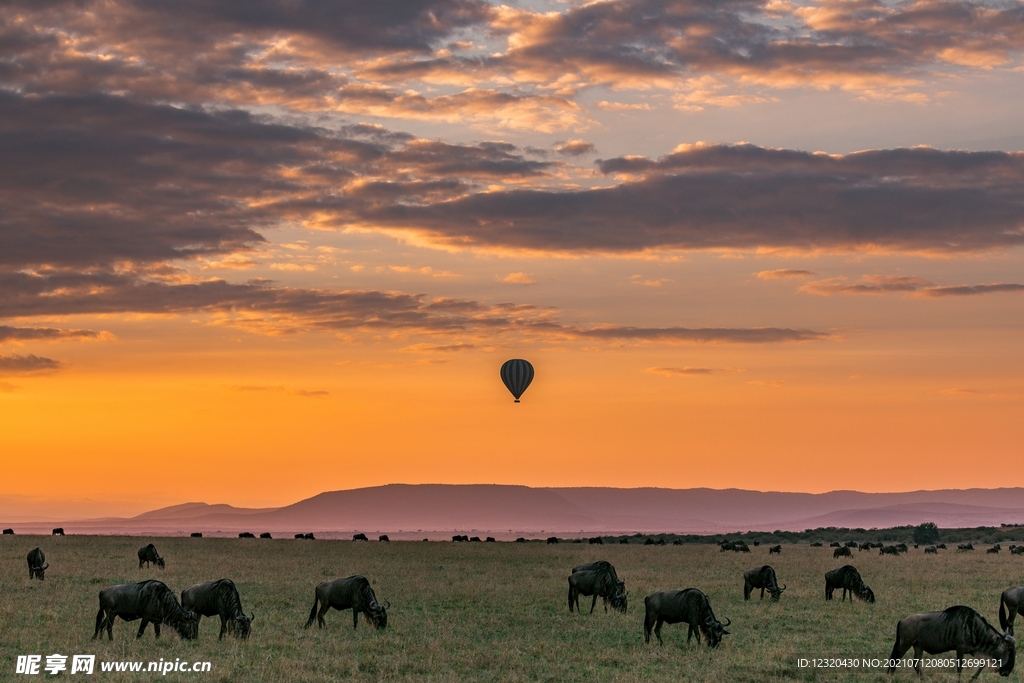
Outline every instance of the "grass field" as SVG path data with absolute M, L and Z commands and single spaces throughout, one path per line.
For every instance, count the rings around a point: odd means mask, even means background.
M 0 681 L 36 679 L 14 674 L 18 654 L 96 654 L 97 672 L 87 680 L 153 680 L 158 675 L 100 673 L 100 660 L 206 660 L 212 662 L 211 674 L 170 673 L 165 678 L 179 680 L 315 683 L 340 680 L 481 681 L 890 681 L 884 670 L 830 670 L 798 668 L 797 658 L 834 656 L 886 658 L 891 650 L 897 620 L 913 612 L 940 610 L 957 603 L 972 606 L 998 627 L 998 598 L 1004 588 L 1024 583 L 1024 560 L 1019 555 L 945 552 L 937 557 L 915 550 L 895 558 L 864 551 L 845 561 L 832 560 L 832 549 L 790 545 L 769 560 L 765 545 L 748 554 L 720 552 L 716 545 L 670 546 L 488 543 L 305 541 L 297 540 L 6 536 L 0 542 Z M 92 639 L 99 591 L 108 585 L 158 578 L 178 594 L 193 583 L 225 577 L 235 580 L 245 609 L 257 614 L 249 641 L 217 640 L 219 619 L 202 619 L 198 641 L 183 642 L 167 627 L 157 642 L 150 628 L 141 640 L 134 639 L 139 622 L 115 622 L 113 642 Z M 686 641 L 686 625 L 664 625 L 665 646 L 642 641 L 643 598 L 654 591 L 698 587 L 708 595 L 718 619 L 731 618 L 730 634 L 716 651 Z M 362 620 L 353 632 L 350 612 L 329 611 L 325 630 L 304 629 L 318 582 L 356 574 L 368 576 L 379 599 L 392 601 L 387 630 L 377 633 Z M 626 582 L 630 603 L 628 613 L 604 612 L 600 600 L 593 615 L 567 612 L 567 577 L 573 565 L 596 559 L 609 559 Z M 875 604 L 824 602 L 824 572 L 845 563 L 855 564 L 879 600 Z M 742 571 L 771 563 L 788 589 L 779 602 L 742 600 Z M 166 570 L 137 568 L 136 550 L 152 539 L 168 562 Z M 28 581 L 26 553 L 41 545 L 50 565 L 45 582 Z M 926 680 L 956 680 L 953 669 L 925 671 Z M 915 673 L 903 669 L 894 680 L 916 681 Z M 993 670 L 980 679 L 998 680 Z

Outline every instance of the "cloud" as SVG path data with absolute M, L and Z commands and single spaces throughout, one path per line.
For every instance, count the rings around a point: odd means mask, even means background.
M 846 278 L 840 277 L 806 283 L 798 288 L 802 292 L 826 296 L 836 294 L 883 294 L 897 292 L 913 293 L 918 296 L 937 298 L 956 296 L 972 296 L 992 293 L 1009 292 L 1024 292 L 1024 285 L 1011 283 L 1000 283 L 977 285 L 939 286 L 922 278 L 910 276 L 895 276 L 874 275 L 861 277 L 858 282 L 849 282 Z
M 789 279 L 810 277 L 814 275 L 812 271 L 801 269 L 778 269 L 774 270 L 760 271 L 755 276 L 762 280 L 781 279 Z
M 1024 285 L 1011 283 L 997 283 L 993 284 L 950 286 L 942 286 L 930 287 L 921 291 L 922 295 L 930 297 L 967 296 L 971 296 L 991 293 L 1010 292 L 1024 292 Z
M 577 337 L 598 339 L 706 343 L 757 344 L 788 342 L 817 341 L 835 339 L 834 335 L 826 332 L 780 328 L 692 328 L 674 327 L 652 328 L 610 325 L 584 329 L 577 329 L 573 331 Z
M 554 149 L 557 153 L 568 156 L 579 156 L 587 154 L 594 153 L 596 149 L 593 143 L 584 140 L 576 139 L 567 141 L 559 142 L 554 145 Z
M 657 367 L 647 368 L 646 372 L 668 376 L 688 376 L 709 375 L 713 373 L 714 369 L 687 366 L 685 367 Z
M 28 355 L 18 355 L 6 356 L 0 355 L 0 373 L 7 375 L 10 374 L 26 374 L 49 371 L 59 370 L 62 366 L 61 362 L 51 359 L 30 354 Z
M 525 273 L 521 272 L 512 272 L 498 280 L 503 283 L 529 285 L 536 284 L 537 281 L 533 278 Z
M 68 330 L 55 328 L 19 327 L 0 325 L 0 342 L 8 341 L 31 340 L 83 339 L 90 339 L 100 337 L 99 333 L 91 330 Z M 0 300 L 4 296 L 0 294 Z

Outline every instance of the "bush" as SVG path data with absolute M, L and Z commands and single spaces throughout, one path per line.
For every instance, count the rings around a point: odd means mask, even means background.
M 913 533 L 913 541 L 917 544 L 934 544 L 940 540 L 940 535 L 939 530 L 936 524 L 932 522 L 927 522 L 915 527 Z

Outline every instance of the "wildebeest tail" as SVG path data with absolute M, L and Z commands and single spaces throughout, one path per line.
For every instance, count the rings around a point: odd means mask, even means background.
M 902 657 L 900 646 L 900 624 L 898 621 L 896 628 L 896 636 L 892 652 L 890 655 L 890 665 L 888 669 L 889 674 L 895 672 L 895 666 L 896 660 Z
M 573 601 L 573 589 L 570 581 L 568 592 L 568 607 L 571 614 L 574 608 Z
M 99 635 L 105 619 L 105 611 L 102 605 L 101 605 L 97 614 L 96 619 L 96 624 L 93 639 L 96 639 Z
M 999 616 L 1000 625 L 1005 634 L 1009 624 L 1008 617 L 1005 607 L 1005 600 L 1002 595 L 1000 599 Z
M 309 618 L 304 627 L 306 629 L 310 628 L 314 621 L 317 612 L 319 600 L 319 592 L 315 596 L 313 605 L 310 613 Z

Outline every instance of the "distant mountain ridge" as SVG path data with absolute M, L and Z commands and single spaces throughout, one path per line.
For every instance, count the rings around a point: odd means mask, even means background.
M 755 530 L 801 530 L 820 527 L 880 528 L 934 521 L 942 527 L 998 526 L 1003 523 L 1024 523 L 1024 488 L 958 489 L 896 493 L 871 493 L 836 491 L 820 494 L 698 488 L 692 489 L 584 487 L 576 488 L 536 488 L 512 485 L 391 484 L 383 486 L 326 492 L 281 508 L 240 508 L 225 504 L 187 503 L 153 510 L 133 517 L 67 521 L 62 524 L 71 533 L 139 533 L 164 534 L 196 531 L 229 534 L 243 531 L 288 533 L 303 530 L 344 537 L 356 531 L 410 534 L 477 531 L 497 534 L 674 532 L 679 533 L 721 533 Z M 50 523 L 22 523 L 25 533 L 44 531 Z

